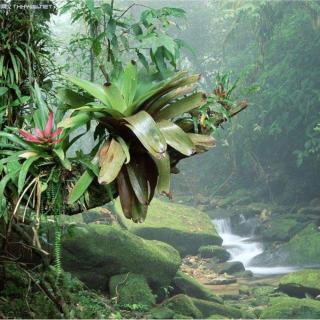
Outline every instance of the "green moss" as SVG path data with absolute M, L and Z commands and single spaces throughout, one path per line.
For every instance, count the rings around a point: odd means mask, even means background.
M 316 295 L 320 294 L 320 270 L 316 269 L 307 269 L 291 273 L 286 275 L 280 279 L 279 290 L 280 290 L 290 295 L 298 297 L 304 297 L 306 293 L 316 296 Z
M 196 254 L 200 246 L 205 245 L 213 244 L 221 245 L 222 241 L 215 229 L 208 216 L 204 213 L 194 208 L 172 202 L 161 201 L 158 199 L 154 199 L 149 208 L 146 220 L 143 224 L 138 225 L 129 220 L 125 222 L 130 231 L 144 238 L 157 240 L 165 242 L 176 248 L 182 255 L 191 254 Z M 116 206 L 117 211 L 121 210 L 119 203 L 117 201 Z
M 284 241 L 290 239 L 291 235 L 292 235 L 291 231 L 296 227 L 297 223 L 298 222 L 294 219 L 290 218 L 275 218 L 277 219 L 272 219 L 266 223 L 264 225 L 264 229 L 263 227 L 262 234 L 263 238 L 269 241 Z
M 309 264 L 320 264 L 320 233 L 317 229 L 317 226 L 314 224 L 310 224 L 298 233 L 287 243 L 281 246 L 281 247 L 277 255 L 285 257 L 285 262 L 288 264 L 299 265 L 303 265 L 307 262 Z
M 158 306 L 156 307 L 151 309 L 150 312 L 150 318 L 153 319 L 171 319 L 174 317 L 175 313 L 174 311 L 166 307 L 162 306 Z
M 223 303 L 223 300 L 219 297 L 215 295 L 204 286 L 190 276 L 180 271 L 178 271 L 173 281 L 174 286 L 177 292 L 185 294 L 191 297 L 194 297 L 210 301 L 213 301 L 219 303 Z
M 66 270 L 74 273 L 90 287 L 99 289 L 106 290 L 108 279 L 113 275 L 131 272 L 144 275 L 151 286 L 167 286 L 176 273 L 181 263 L 181 259 L 177 251 L 172 247 L 162 242 L 145 240 L 129 232 L 121 230 L 114 226 L 94 224 L 73 227 L 73 234 L 66 233 L 63 238 L 63 265 Z
M 155 298 L 144 276 L 137 274 L 130 274 L 126 274 L 118 275 L 111 277 L 109 285 L 110 294 L 112 298 L 116 298 L 118 304 L 123 305 L 127 305 L 138 304 L 149 307 L 155 304 Z
M 275 288 L 271 286 L 261 286 L 253 288 L 251 295 L 250 304 L 250 305 L 255 306 L 267 305 L 270 299 L 270 295 L 274 293 L 275 292 Z
M 2 299 L 0 299 L 0 308 L 2 315 L 6 318 L 34 318 L 38 319 L 61 318 L 62 316 L 52 302 L 38 287 L 32 280 L 29 284 L 27 274 L 14 264 L 5 264 L 5 278 L 0 279 L 4 284 L 3 288 L 0 293 Z M 108 300 L 103 296 L 101 296 L 94 292 L 86 289 L 80 281 L 68 273 L 63 272 L 58 281 L 54 269 L 40 274 L 28 269 L 28 273 L 39 283 L 42 278 L 53 277 L 53 280 L 56 281 L 68 307 L 70 312 L 69 316 L 72 318 L 87 319 L 95 318 L 104 319 L 109 318 L 111 311 Z
M 162 305 L 172 310 L 177 314 L 179 314 L 187 316 L 198 319 L 198 318 L 202 318 L 202 315 L 198 308 L 194 305 L 193 300 L 189 297 L 183 294 L 179 294 L 165 301 Z
M 242 314 L 241 310 L 225 304 L 220 304 L 213 302 L 211 302 L 204 300 L 193 298 L 192 299 L 192 300 L 194 304 L 202 313 L 204 317 L 208 317 L 213 314 L 218 314 L 222 316 L 233 318 L 241 318 Z
M 215 258 L 213 259 L 217 262 L 224 262 L 230 259 L 230 253 L 220 246 L 209 245 L 207 246 L 201 246 L 198 251 L 201 257 L 204 258 Z
M 276 298 L 271 298 L 268 307 L 262 311 L 260 318 L 267 319 L 320 319 L 320 301 L 309 299 L 300 299 L 289 297 L 278 297 Z

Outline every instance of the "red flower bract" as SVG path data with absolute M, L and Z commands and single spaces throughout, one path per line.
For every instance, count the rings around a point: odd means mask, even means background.
M 45 144 L 50 145 L 55 144 L 61 141 L 61 139 L 53 139 L 60 135 L 63 129 L 62 128 L 58 128 L 55 132 L 52 132 L 53 128 L 53 119 L 54 117 L 53 112 L 50 112 L 48 118 L 45 128 L 43 131 L 35 127 L 35 131 L 36 135 L 32 135 L 32 134 L 24 130 L 20 129 L 19 132 L 20 134 L 26 141 L 35 143 L 40 144 Z

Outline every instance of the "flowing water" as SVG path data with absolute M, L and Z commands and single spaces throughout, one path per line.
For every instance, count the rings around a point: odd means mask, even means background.
M 229 219 L 215 219 L 212 221 L 215 226 L 218 233 L 223 240 L 223 247 L 230 253 L 231 257 L 230 261 L 238 261 L 242 262 L 246 270 L 250 270 L 256 275 L 264 275 L 283 274 L 291 272 L 298 268 L 292 267 L 283 266 L 267 267 L 261 267 L 251 266 L 250 263 L 254 257 L 260 254 L 264 251 L 262 243 L 255 240 L 251 236 L 247 237 L 242 237 L 238 235 L 233 234 L 231 228 L 231 224 Z

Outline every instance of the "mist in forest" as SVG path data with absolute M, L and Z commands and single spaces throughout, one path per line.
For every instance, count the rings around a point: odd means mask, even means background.
M 63 319 L 320 319 L 320 1 L 262 0 L 79 0 L 0 0 L 0 318 Z

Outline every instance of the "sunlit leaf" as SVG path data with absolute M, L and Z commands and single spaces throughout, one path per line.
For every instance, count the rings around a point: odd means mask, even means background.
M 115 180 L 118 174 L 126 159 L 126 156 L 124 152 L 120 143 L 119 143 L 114 139 L 112 139 L 109 147 L 107 151 L 103 160 L 102 161 L 99 175 L 98 180 L 100 184 L 108 184 Z
M 167 147 L 166 142 L 157 125 L 153 119 L 146 111 L 141 111 L 132 116 L 123 119 L 128 123 L 127 125 L 134 133 L 140 141 L 145 148 L 154 156 L 161 157 L 165 152 Z
M 159 127 L 161 132 L 164 136 L 167 143 L 168 144 L 175 149 L 181 153 L 187 156 L 191 155 L 195 152 L 195 148 L 194 144 L 188 135 L 188 134 L 183 131 L 180 127 L 173 123 L 167 120 L 163 120 L 158 123 L 157 123 Z

